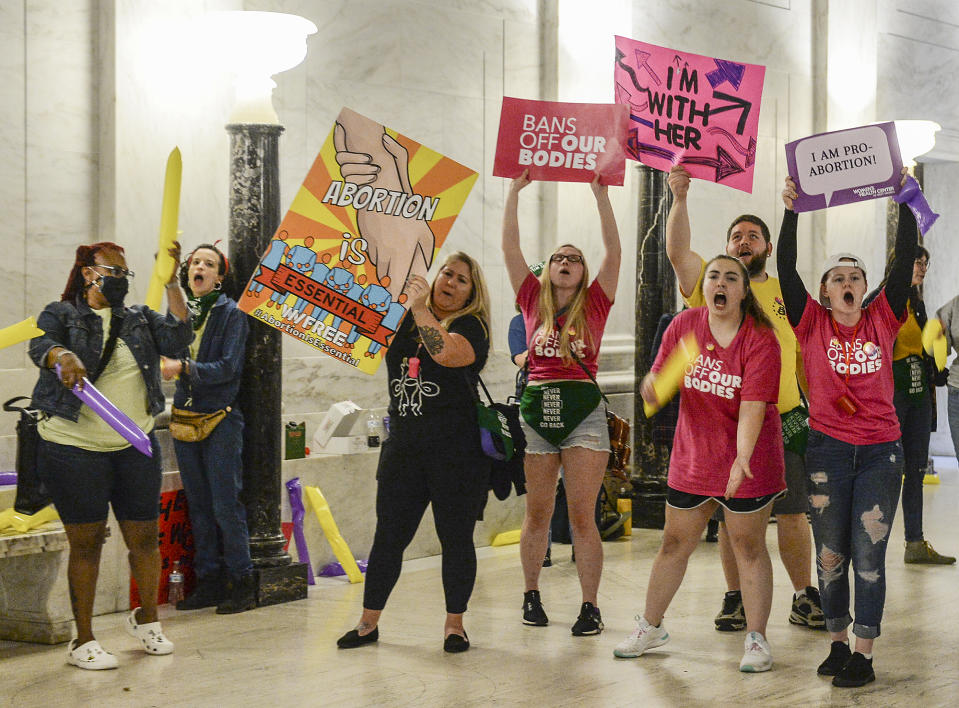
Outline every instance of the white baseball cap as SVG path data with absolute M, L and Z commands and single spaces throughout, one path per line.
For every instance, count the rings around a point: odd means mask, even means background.
M 846 252 L 842 252 L 829 256 L 823 264 L 821 282 L 824 282 L 829 271 L 837 267 L 853 267 L 858 268 L 862 271 L 864 279 L 866 276 L 866 270 L 862 260 L 853 254 Z

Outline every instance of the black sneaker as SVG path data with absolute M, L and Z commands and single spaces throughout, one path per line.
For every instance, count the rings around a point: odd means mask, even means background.
M 798 596 L 794 596 L 790 614 L 788 619 L 790 623 L 816 629 L 825 630 L 825 621 L 823 612 L 821 608 L 821 602 L 819 591 L 815 588 L 810 586 L 801 591 Z
M 551 554 L 551 548 L 547 548 L 542 567 L 552 567 Z
M 523 623 L 532 626 L 544 626 L 548 625 L 548 619 L 541 602 L 539 590 L 529 590 L 524 593 L 523 610 Z
M 730 591 L 725 593 L 722 608 L 719 614 L 714 619 L 715 628 L 719 631 L 738 631 L 744 629 L 746 625 L 746 620 L 742 601 L 741 590 Z
M 599 608 L 595 607 L 592 603 L 584 602 L 581 607 L 580 614 L 571 629 L 572 635 L 577 636 L 597 635 L 601 633 L 604 628 Z
M 849 661 L 851 656 L 851 651 L 847 642 L 837 641 L 832 641 L 829 655 L 819 666 L 816 673 L 823 676 L 834 676 L 838 675 Z
M 860 687 L 875 680 L 875 676 L 872 665 L 872 659 L 866 659 L 862 653 L 854 652 L 849 660 L 840 672 L 834 677 L 832 682 L 834 686 L 841 687 Z

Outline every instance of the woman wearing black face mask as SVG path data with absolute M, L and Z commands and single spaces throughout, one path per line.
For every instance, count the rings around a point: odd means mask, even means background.
M 166 317 L 143 306 L 124 306 L 129 276 L 122 248 L 113 243 L 103 242 L 77 248 L 75 263 L 60 301 L 49 304 L 37 319 L 45 334 L 30 341 L 30 355 L 41 371 L 33 393 L 33 405 L 46 414 L 38 426 L 41 439 L 38 455 L 38 473 L 49 491 L 62 520 L 70 546 L 68 578 L 78 637 L 70 644 L 68 663 L 86 669 L 116 668 L 117 658 L 103 650 L 93 636 L 91 622 L 102 545 L 104 540 L 108 508 L 111 504 L 129 552 L 130 568 L 140 591 L 141 605 L 128 616 L 125 627 L 149 655 L 170 654 L 174 645 L 163 635 L 156 613 L 159 568 L 157 521 L 161 476 L 160 451 L 152 432 L 155 416 L 165 408 L 160 385 L 160 354 L 172 355 L 189 343 L 193 335 L 184 297 L 173 276 L 167 286 L 169 311 Z M 82 386 L 84 377 L 95 382 L 98 389 L 152 438 L 153 458 L 142 455 L 71 392 L 75 384 Z M 170 256 L 179 259 L 179 244 L 170 249 Z

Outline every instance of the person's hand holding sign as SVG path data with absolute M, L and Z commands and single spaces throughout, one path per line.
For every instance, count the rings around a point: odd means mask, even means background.
M 794 201 L 798 196 L 795 182 L 791 176 L 787 176 L 785 182 L 785 186 L 782 192 L 782 199 L 787 210 L 792 210 Z
M 386 287 L 394 299 L 398 298 L 409 274 L 425 275 L 432 261 L 435 239 L 427 222 L 421 219 L 400 217 L 368 209 L 357 209 L 357 224 L 360 236 L 366 241 L 370 260 L 376 267 L 377 278 L 382 282 L 388 275 L 390 284 Z M 409 195 L 413 194 L 408 169 L 409 156 L 407 150 L 379 126 L 372 132 L 365 121 L 357 121 L 353 126 L 336 123 L 334 130 L 335 158 L 345 182 L 361 187 L 367 185 Z M 371 152 L 358 152 L 359 147 Z

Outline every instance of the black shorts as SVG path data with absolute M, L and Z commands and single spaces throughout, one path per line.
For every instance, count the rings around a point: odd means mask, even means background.
M 720 506 L 732 513 L 752 513 L 761 509 L 770 504 L 785 493 L 785 490 L 773 494 L 752 498 L 738 498 L 726 499 L 720 495 L 716 496 L 697 495 L 679 491 L 669 487 L 667 497 L 667 504 L 674 508 L 687 510 L 699 507 L 710 499 L 717 501 Z
M 67 524 L 92 523 L 106 520 L 110 504 L 118 521 L 150 521 L 158 518 L 162 474 L 159 447 L 155 435 L 150 433 L 153 457 L 147 457 L 132 446 L 117 451 L 101 452 L 40 440 L 38 453 L 37 472 L 51 496 L 61 520 Z

